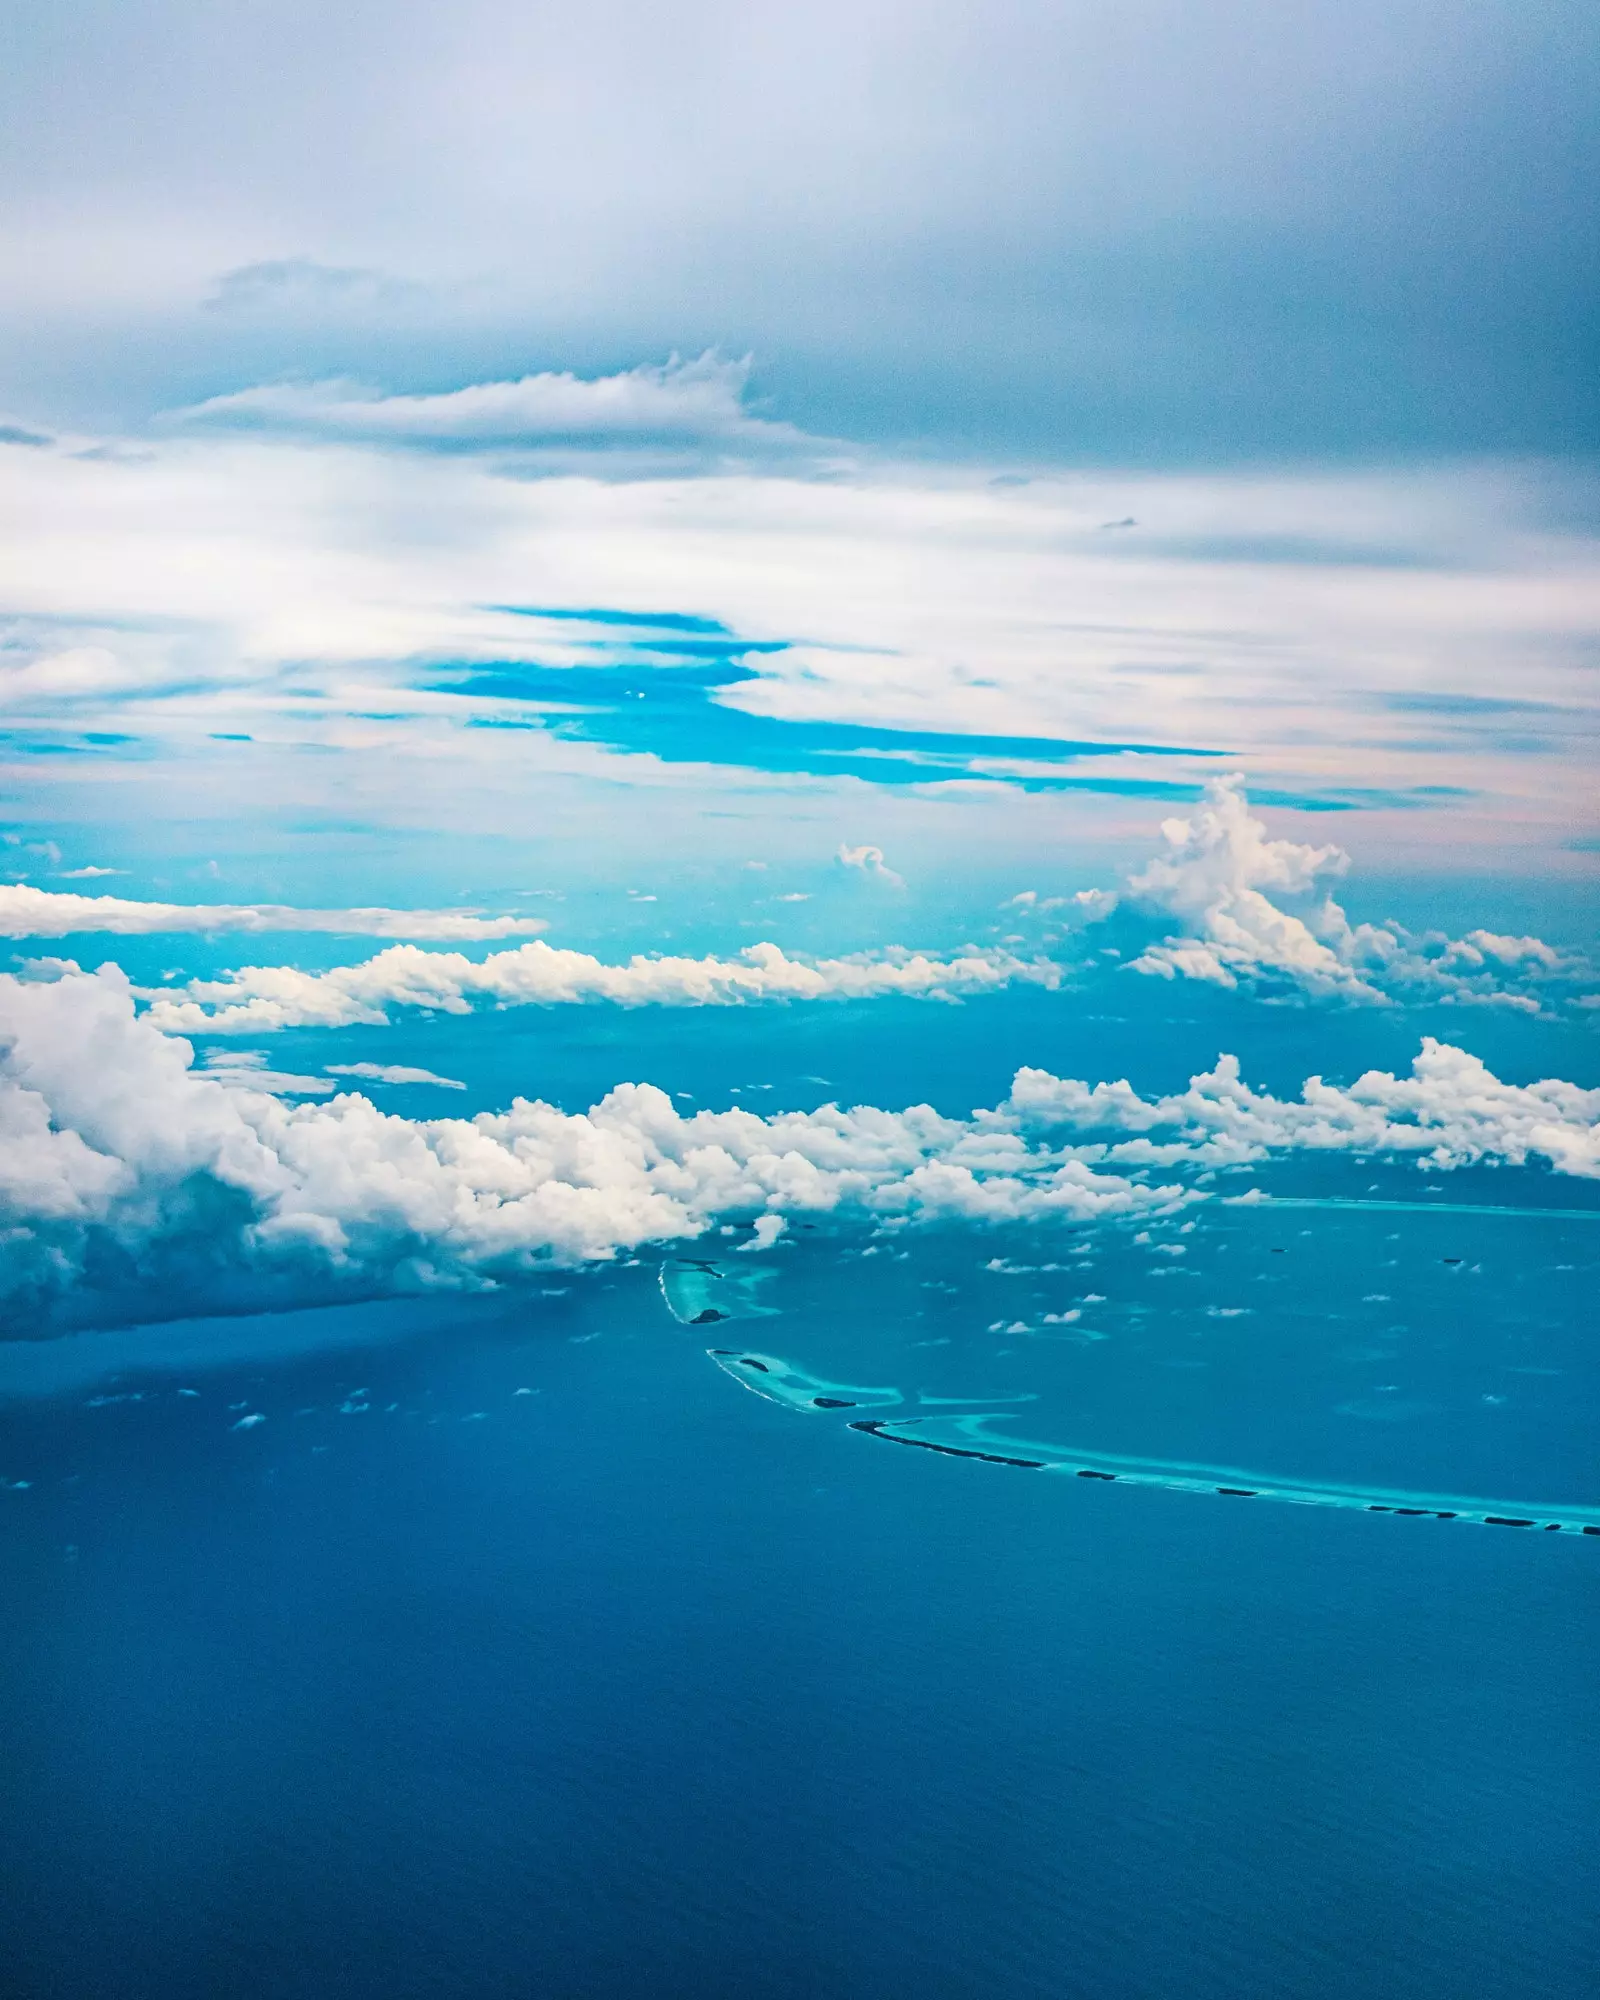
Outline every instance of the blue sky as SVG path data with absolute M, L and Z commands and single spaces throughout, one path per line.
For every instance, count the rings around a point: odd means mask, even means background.
M 1584 6 L 1282 5 L 1209 5 L 532 11 L 480 5 L 326 19 L 286 4 L 227 19 L 188 4 L 18 12 L 4 131 L 6 332 L 0 338 L 0 930 L 9 942 L 7 1113 L 25 1157 L 22 1283 L 191 1217 L 195 1174 L 239 1226 L 238 1257 L 479 1273 L 516 1256 L 602 1256 L 802 1199 L 775 1168 L 683 1188 L 586 1173 L 590 1138 L 550 1125 L 543 1181 L 520 1192 L 517 1133 L 427 1120 L 415 1092 L 454 1091 L 468 1119 L 540 1090 L 565 1105 L 601 1013 L 727 1016 L 823 1007 L 843 1050 L 874 1008 L 903 1010 L 934 1102 L 951 1005 L 1027 1021 L 1011 1067 L 1065 1059 L 1037 1023 L 1127 1006 L 1142 1028 L 1121 1059 L 1136 1099 L 1175 1045 L 1196 1073 L 1292 1012 L 1300 1076 L 1404 1073 L 1430 1034 L 1469 1066 L 1419 1071 L 1401 1119 L 1464 1119 L 1457 1154 L 1591 1176 L 1600 570 L 1593 386 L 1596 17 Z M 1150 1141 L 1148 1114 L 1126 1099 L 1125 1188 L 1049 1181 L 1112 1156 L 1028 1150 L 1000 1077 L 961 1129 L 895 1127 L 895 1173 L 872 1150 L 918 1089 L 901 1072 L 830 1198 L 898 1213 L 1044 1213 L 1056 1198 L 1140 1213 L 1161 1149 L 1200 1172 L 1200 1139 Z M 410 1179 L 406 1225 L 334 1187 L 371 1121 Z M 525 1232 L 455 1241 L 447 1218 L 465 1186 Z M 94 1099 L 63 1050 L 103 1037 L 107 1098 Z M 1498 1063 L 1484 1132 L 1468 1134 L 1472 1063 Z M 628 1099 L 623 1125 L 656 1146 L 654 1098 Z M 794 1145 L 818 1174 L 837 1139 L 807 1126 Z M 535 1076 L 514 1015 L 550 1023 Z M 620 1041 L 611 1085 L 647 1084 Z M 1262 1147 L 1301 1143 L 1273 1111 Z

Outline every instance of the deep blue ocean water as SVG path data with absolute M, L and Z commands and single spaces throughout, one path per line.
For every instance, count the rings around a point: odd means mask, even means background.
M 0 1361 L 0 1478 L 8 1605 L 4 1651 L 3 1987 L 8 1996 L 625 1996 L 1043 1995 L 1150 2000 L 1588 2000 L 1600 1969 L 1594 1858 L 1600 1823 L 1599 1539 L 1099 1483 L 894 1447 L 826 1411 L 750 1393 L 707 1349 L 764 1354 L 817 1382 L 890 1391 L 921 1422 L 962 1406 L 1068 1448 L 1242 1465 L 1268 1475 L 1592 1504 L 1597 1367 L 1589 1320 L 1600 1220 L 1214 1207 L 1173 1259 L 1123 1233 L 933 1231 L 874 1246 L 862 1231 L 819 1230 L 761 1261 L 721 1244 L 728 1321 L 687 1327 L 668 1310 L 656 1259 L 491 1297 L 399 1301 L 10 1345 Z

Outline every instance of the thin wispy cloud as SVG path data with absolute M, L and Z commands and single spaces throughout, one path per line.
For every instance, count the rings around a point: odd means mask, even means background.
M 166 422 L 178 428 L 229 428 L 433 451 L 499 452 L 561 444 L 597 447 L 665 444 L 790 455 L 819 447 L 794 426 L 753 415 L 745 406 L 752 362 L 728 360 L 709 350 L 697 358 L 640 366 L 614 375 L 585 378 L 568 371 L 548 371 L 431 394 L 388 393 L 350 381 L 268 385 L 227 393 L 172 413 Z
M 847 870 L 892 888 L 905 888 L 905 878 L 888 865 L 881 848 L 870 844 L 853 845 L 841 844 L 836 857 L 838 864 Z
M 206 310 L 227 314 L 253 315 L 387 312 L 423 305 L 431 295 L 428 287 L 373 267 L 334 265 L 305 256 L 255 261 L 222 273 L 204 304 Z
M 256 758 L 319 754 L 422 760 L 464 813 L 493 792 L 518 812 L 530 766 L 669 785 L 688 760 L 884 785 L 962 786 L 973 809 L 1036 786 L 1184 799 L 1202 774 L 1193 752 L 1227 753 L 1261 796 L 1390 815 L 1383 839 L 1456 855 L 1489 824 L 1462 802 L 1507 797 L 1517 808 L 1493 836 L 1553 851 L 1592 832 L 1589 776 L 1596 708 L 1584 663 L 1600 629 L 1600 571 L 1591 536 L 1562 522 L 1571 486 L 1531 467 L 1261 475 L 1128 472 L 995 485 L 986 474 L 881 462 L 830 480 L 707 472 L 693 437 L 674 477 L 503 478 L 482 451 L 393 450 L 363 438 L 200 430 L 133 463 L 0 450 L 0 491 L 17 526 L 0 558 L 0 587 L 17 617 L 0 660 L 1 760 L 32 758 L 30 784 L 59 784 L 73 754 L 153 764 L 118 791 L 172 787 L 171 757 L 217 765 L 213 739 L 254 739 Z M 523 612 L 530 605 L 583 613 L 692 616 L 697 629 L 654 633 Z M 452 393 L 398 400 L 397 436 L 422 408 L 442 433 L 465 418 Z M 686 400 L 737 427 L 734 387 L 717 375 Z M 628 663 L 643 678 L 610 692 L 555 671 Z M 1135 499 L 1141 528 L 1111 538 L 1097 532 L 1116 498 Z M 562 728 L 561 708 L 611 708 L 615 728 Z M 1492 708 L 1509 672 L 1534 710 L 1515 720 Z M 680 394 L 629 374 L 610 378 L 626 398 Z M 682 713 L 690 655 L 700 662 L 695 726 Z M 1298 542 L 1293 563 L 1258 543 L 1267 530 Z M 542 674 L 536 700 L 519 697 L 511 668 Z M 596 380 L 563 386 L 586 407 Z M 860 845 L 859 818 L 833 838 Z
M 467 1086 L 459 1080 L 439 1075 L 427 1069 L 413 1066 L 359 1062 L 326 1065 L 327 1075 L 350 1078 L 394 1086 L 421 1085 L 464 1091 Z
M 534 935 L 548 926 L 540 919 L 445 910 L 397 910 L 384 908 L 304 909 L 272 904 L 184 904 L 41 890 L 26 884 L 0 884 L 0 936 L 19 938 L 55 938 L 90 933 L 129 935 L 230 932 L 250 933 L 293 932 L 463 941 Z

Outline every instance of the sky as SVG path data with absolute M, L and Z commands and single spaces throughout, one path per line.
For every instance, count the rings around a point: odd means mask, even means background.
M 204 1304 L 207 1283 L 332 1291 L 474 1284 L 737 1225 L 765 1253 L 807 1209 L 891 1224 L 1179 1213 L 1210 1174 L 1309 1148 L 1594 1178 L 1600 600 L 1595 185 L 1600 24 L 1584 5 L 1286 4 L 557 9 L 69 4 L 10 12 L 0 177 L 0 1036 L 8 1295 L 124 1312 L 138 1271 Z M 905 1025 L 905 1066 L 840 1109 L 805 1077 L 757 1114 L 734 1102 L 736 1016 L 781 1025 L 813 1009 L 845 1048 L 874 1010 Z M 612 1016 L 682 1022 L 722 1100 L 688 1111 L 624 1038 L 590 1062 Z M 1118 1076 L 1062 1070 L 1059 1029 L 1126 1008 Z M 955 1041 L 989 1019 L 1008 1066 L 954 1101 Z M 1254 1092 L 1224 1160 L 1213 1105 Z
M 1596 441 L 1596 17 L 1583 0 L 1453 7 L 1443 1 L 1133 0 L 1133 4 L 826 4 L 795 11 L 696 3 L 660 11 L 617 0 L 578 11 L 475 0 L 446 11 L 401 0 L 338 12 L 275 0 L 240 13 L 174 0 L 138 7 L 71 0 L 51 9 L 7 8 L 5 383 L 22 418 L 104 426 L 284 378 L 348 378 L 433 393 L 553 366 L 593 375 L 707 349 L 755 357 L 759 392 L 804 430 L 937 453 L 1147 463 L 1318 454 L 1592 452 Z

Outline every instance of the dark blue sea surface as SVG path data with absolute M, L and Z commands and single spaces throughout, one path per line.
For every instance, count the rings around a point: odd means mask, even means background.
M 811 1232 L 765 1258 L 707 1239 L 701 1326 L 674 1317 L 671 1257 L 484 1297 L 451 1296 L 9 1344 L 0 1350 L 0 1536 L 6 1563 L 1 1944 L 7 2000 L 70 1996 L 684 1996 L 1094 1996 L 1094 2000 L 1590 2000 L 1599 1970 L 1600 1538 L 1109 1483 L 896 1447 L 851 1422 L 987 1412 L 993 1429 L 1084 1451 L 1245 1466 L 1267 1478 L 1600 1505 L 1592 1443 L 1600 1386 L 1589 1318 L 1600 1220 L 1211 1205 L 1195 1231 Z M 741 1354 L 844 1405 L 862 1388 L 897 1402 L 812 1408 L 736 1379 Z

